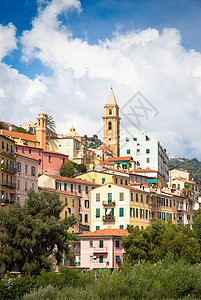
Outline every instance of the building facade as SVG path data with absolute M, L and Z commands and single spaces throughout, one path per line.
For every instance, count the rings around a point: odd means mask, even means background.
M 169 163 L 169 159 L 168 154 L 166 149 L 164 149 L 160 142 L 155 139 L 150 138 L 145 134 L 133 130 L 128 132 L 121 134 L 120 146 L 121 152 L 121 156 L 132 156 L 136 163 L 136 169 L 152 169 L 158 171 L 162 175 L 163 179 L 167 182 L 169 181 L 169 168 L 168 170 Z
M 104 230 L 95 231 L 79 235 L 79 237 L 81 240 L 81 267 L 89 267 L 90 269 L 101 268 L 119 268 L 123 262 L 123 258 L 124 250 L 121 244 L 122 242 L 122 236 L 128 236 L 128 231 L 124 229 L 102 229 Z

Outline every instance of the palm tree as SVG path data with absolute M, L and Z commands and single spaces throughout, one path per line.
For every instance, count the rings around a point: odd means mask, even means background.
M 184 186 L 183 191 L 184 197 L 189 198 L 187 199 L 191 200 L 192 190 L 192 184 L 188 183 L 185 183 Z
M 54 136 L 56 133 L 56 127 L 55 122 L 52 116 L 47 114 L 45 114 L 46 120 L 46 133 L 49 138 L 51 137 L 49 136 Z

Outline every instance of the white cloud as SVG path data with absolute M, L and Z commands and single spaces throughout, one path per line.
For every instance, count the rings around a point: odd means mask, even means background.
M 16 30 L 15 26 L 11 23 L 10 23 L 6 26 L 2 26 L 0 23 L 0 61 L 2 60 L 4 56 L 5 56 L 11 51 L 15 49 L 16 49 L 16 40 L 15 36 Z
M 45 6 L 41 5 L 38 14 L 33 21 L 31 30 L 23 33 L 21 40 L 23 47 L 23 55 L 24 63 L 37 59 L 44 65 L 52 69 L 53 75 L 46 77 L 41 75 L 34 80 L 29 79 L 6 66 L 0 66 L 6 70 L 0 70 L 0 83 L 5 72 L 7 72 L 7 89 L 3 88 L 3 95 L 8 96 L 9 86 L 13 96 L 16 89 L 15 99 L 18 104 L 29 105 L 29 116 L 43 104 L 44 110 L 55 117 L 58 132 L 68 133 L 70 125 L 74 124 L 77 132 L 84 134 L 93 134 L 102 129 L 103 106 L 106 102 L 111 83 L 113 85 L 115 94 L 120 108 L 139 90 L 160 112 L 156 118 L 152 117 L 148 120 L 142 119 L 141 129 L 160 140 L 169 151 L 171 155 L 182 156 L 197 156 L 201 159 L 201 136 L 200 127 L 201 113 L 199 109 L 201 96 L 201 54 L 193 50 L 188 52 L 182 45 L 179 31 L 174 28 L 166 28 L 161 32 L 155 29 L 132 31 L 122 34 L 116 32 L 111 40 L 101 41 L 97 44 L 91 45 L 86 41 L 73 37 L 72 32 L 59 21 L 59 15 L 74 9 L 81 11 L 80 2 L 75 0 L 53 0 Z M 127 118 L 122 118 L 122 127 L 131 129 L 132 125 Z M 2 50 L 0 45 L 0 53 L 7 53 L 8 50 Z M 24 114 L 23 121 L 27 120 L 28 116 Z M 39 0 L 40 4 L 45 4 L 43 0 Z M 22 107 L 20 112 L 26 110 Z M 12 81 L 13 72 L 15 79 Z M 20 113 L 17 109 L 16 116 Z M 13 81 L 14 87 L 10 87 Z M 24 91 L 22 87 L 26 87 Z

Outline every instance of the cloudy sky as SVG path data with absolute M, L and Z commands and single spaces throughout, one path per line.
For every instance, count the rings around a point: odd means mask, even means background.
M 67 133 L 73 124 L 78 133 L 90 135 L 97 133 L 101 136 L 103 108 L 112 85 L 118 103 L 120 107 L 122 131 L 136 129 L 147 133 L 150 137 L 157 138 L 169 152 L 171 157 L 185 156 L 189 158 L 196 157 L 201 159 L 201 63 L 201 1 L 197 0 L 87 0 L 83 1 L 71 0 L 8 0 L 0 2 L 0 119 L 9 122 L 19 125 L 27 121 L 34 121 L 42 105 L 44 112 L 52 115 L 55 119 L 58 133 Z

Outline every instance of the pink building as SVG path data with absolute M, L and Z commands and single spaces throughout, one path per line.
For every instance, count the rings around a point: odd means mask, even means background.
M 101 230 L 95 231 L 79 235 L 79 237 L 81 240 L 81 267 L 89 267 L 90 269 L 99 268 L 116 268 L 120 267 L 123 261 L 123 256 L 124 250 L 121 244 L 122 240 L 121 238 L 123 235 L 128 236 L 129 234 L 126 229 L 103 229 Z
M 16 176 L 16 198 L 18 202 L 22 205 L 24 205 L 24 203 L 27 197 L 27 192 L 29 188 L 30 188 L 34 189 L 37 193 L 38 189 L 38 160 L 18 154 L 16 157 L 16 165 L 17 169 Z
M 88 231 L 89 230 L 90 222 L 90 214 L 91 200 L 91 196 L 90 192 L 92 189 L 100 186 L 99 184 L 93 183 L 88 181 L 75 178 L 71 178 L 53 175 L 47 174 L 43 174 L 45 175 L 40 176 L 38 180 L 40 188 L 41 187 L 51 188 L 62 191 L 67 191 L 71 193 L 73 193 L 79 196 L 80 197 L 79 202 L 79 216 L 80 232 Z
M 52 151 L 44 150 L 40 148 L 17 144 L 15 148 L 15 153 L 17 154 L 21 154 L 21 155 L 36 159 L 38 160 L 38 170 L 39 174 L 44 174 L 48 173 L 50 174 L 59 175 L 60 171 L 61 164 L 67 161 L 68 161 L 68 156 L 64 154 L 57 152 Z

